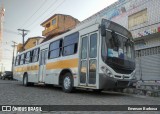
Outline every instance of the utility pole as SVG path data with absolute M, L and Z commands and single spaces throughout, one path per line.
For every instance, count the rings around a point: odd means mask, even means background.
M 11 69 L 13 73 L 13 71 L 14 60 L 14 56 L 15 48 L 17 45 L 15 44 L 18 44 L 14 41 L 12 41 L 13 43 L 12 48 L 13 46 L 13 50 L 12 63 L 12 69 Z
M 23 35 L 22 36 L 22 41 L 23 45 L 22 49 L 24 52 L 24 37 L 28 34 L 29 30 L 22 29 L 18 29 L 16 30 L 23 32 L 19 34 Z

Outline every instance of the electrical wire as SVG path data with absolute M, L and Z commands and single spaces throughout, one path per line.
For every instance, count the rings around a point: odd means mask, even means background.
M 64 0 L 53 10 L 52 11 L 49 15 L 51 14 L 59 7 L 66 1 Z M 32 27 L 31 30 L 36 26 L 38 25 L 36 25 Z M 43 20 L 47 18 L 48 16 L 47 14 L 47 17 L 43 18 Z
M 66 1 L 64 0 L 56 7 L 56 8 L 51 11 L 49 15 L 52 14 L 56 9 L 57 11 L 57 7 L 58 8 Z M 46 18 L 48 18 L 48 15 L 43 19 L 44 20 Z
M 28 29 L 31 25 L 32 26 L 36 21 L 37 23 L 37 20 L 49 10 L 58 0 L 57 0 L 51 4 L 47 9 L 48 10 L 46 10 L 33 21 L 32 22 L 31 24 L 24 28 Z
M 22 25 L 22 26 L 18 28 L 22 28 L 25 24 L 26 25 L 29 20 L 41 9 L 44 4 L 46 4 L 46 0 L 43 2 L 42 3 L 38 9 L 25 21 Z
M 18 35 L 18 33 L 8 29 L 4 29 L 4 32 L 12 34 Z

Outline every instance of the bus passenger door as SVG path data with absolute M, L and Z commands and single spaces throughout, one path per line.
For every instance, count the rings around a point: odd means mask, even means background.
M 39 80 L 38 78 L 39 82 L 44 82 L 44 79 L 46 75 L 46 61 L 48 53 L 48 49 L 43 49 L 45 50 L 41 50 L 40 56 L 39 67 Z
M 80 69 L 79 75 L 80 73 L 80 85 L 89 86 L 96 86 L 96 82 L 97 72 L 97 44 L 97 32 L 89 34 L 88 34 L 84 36 L 80 37 L 82 38 L 81 45 L 81 50 L 80 54 L 81 56 L 80 67 L 79 71 Z

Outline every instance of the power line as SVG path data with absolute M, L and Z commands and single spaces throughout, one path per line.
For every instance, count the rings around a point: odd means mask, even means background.
M 55 3 L 59 0 L 57 0 L 51 4 L 47 9 L 48 10 L 46 10 L 39 16 L 33 21 L 32 22 L 31 24 L 24 28 L 28 28 L 27 29 L 31 26 L 36 22 L 37 22 L 37 21 L 40 17 L 40 16 L 44 15 Z
M 18 35 L 18 33 L 11 30 L 5 29 L 4 28 L 4 32 L 12 34 L 14 34 Z
M 35 12 L 23 23 L 21 27 L 18 27 L 21 28 L 23 27 L 24 28 L 23 26 L 26 25 L 27 22 L 40 10 L 43 5 L 44 7 L 44 5 L 46 2 L 46 0 L 45 0 Z
M 12 51 L 13 50 L 7 49 L 5 48 L 4 50 L 8 51 Z
M 7 46 L 11 44 L 11 42 L 1 42 L 0 45 L 5 46 Z
M 11 58 L 2 58 L 4 61 L 4 59 L 7 60 L 11 60 Z M 8 64 L 7 63 L 7 65 L 8 65 Z
M 64 0 L 54 9 L 53 9 L 49 15 L 52 14 L 56 9 L 57 11 L 57 8 L 61 6 L 65 1 L 66 0 Z M 43 20 L 48 17 L 47 15 Z
M 28 34 L 29 30 L 22 29 L 18 29 L 16 30 L 23 32 L 21 33 L 22 37 L 22 41 L 23 45 L 22 49 L 24 50 L 24 37 Z
M 54 9 L 53 9 L 49 15 L 52 13 L 66 1 L 64 0 Z M 43 19 L 43 20 L 47 18 L 48 16 L 48 15 L 44 18 Z M 32 30 L 36 25 L 31 28 Z

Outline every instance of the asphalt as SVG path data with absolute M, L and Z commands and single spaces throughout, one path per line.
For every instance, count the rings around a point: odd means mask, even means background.
M 91 91 L 82 90 L 78 89 L 73 93 L 64 93 L 60 87 L 49 86 L 37 85 L 30 87 L 24 87 L 21 82 L 16 81 L 4 80 L 0 80 L 0 105 L 160 105 L 160 99 L 157 97 L 139 96 L 135 95 L 131 95 L 123 93 L 110 92 L 104 91 L 101 93 L 95 93 Z M 160 112 L 138 112 L 140 111 L 132 112 L 133 111 L 127 112 L 129 111 L 123 112 L 118 112 L 120 111 L 114 112 L 115 111 L 110 112 L 104 111 L 106 112 L 100 111 L 101 112 L 93 111 L 88 112 L 82 111 L 84 112 L 79 111 L 73 112 L 72 111 L 68 112 L 58 112 L 54 111 L 56 112 L 33 112 L 36 114 L 49 114 L 56 113 L 61 114 L 65 113 L 66 114 L 70 113 L 74 114 L 74 113 L 78 114 L 85 113 L 98 114 L 96 113 L 104 114 L 108 113 L 113 114 L 130 114 L 134 113 L 139 114 L 160 114 Z M 34 113 L 32 112 L 13 112 L 13 114 L 22 114 L 20 113 L 27 114 Z M 0 114 L 4 114 L 9 112 L 0 112 Z

